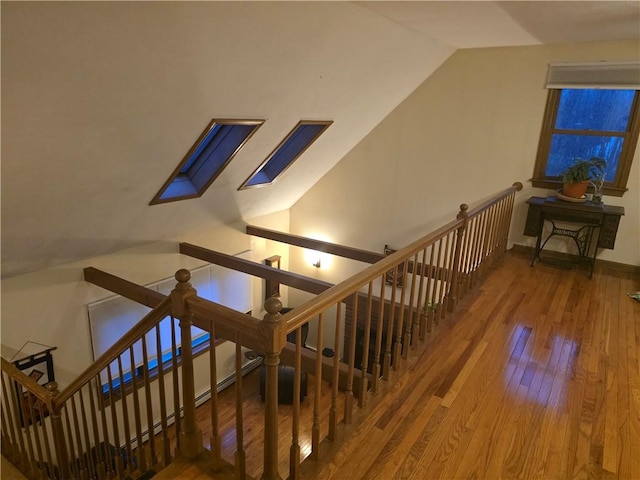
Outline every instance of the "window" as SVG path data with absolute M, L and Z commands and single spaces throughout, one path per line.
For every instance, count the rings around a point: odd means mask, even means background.
M 331 121 L 301 121 L 266 159 L 249 177 L 237 190 L 253 187 L 269 185 L 291 165 L 332 123 Z
M 625 190 L 638 138 L 640 114 L 638 88 L 626 79 L 622 82 L 616 80 L 616 71 L 612 74 L 604 67 L 610 64 L 598 64 L 585 71 L 584 66 L 558 69 L 551 66 L 548 99 L 540 139 L 532 184 L 537 187 L 557 188 L 561 185 L 560 174 L 577 158 L 601 157 L 607 161 L 604 194 L 622 196 Z M 607 70 L 606 85 L 593 80 L 593 72 L 599 69 Z M 631 75 L 636 76 L 640 69 L 636 66 Z M 588 79 L 584 85 L 578 84 L 581 79 Z
M 125 333 L 136 325 L 151 309 L 121 296 L 113 296 L 106 299 L 91 303 L 87 307 L 93 359 L 95 361 L 108 351 Z M 253 295 L 251 275 L 216 265 L 207 265 L 191 270 L 191 283 L 201 297 L 241 312 L 251 312 Z M 178 320 L 171 316 L 166 316 L 158 325 L 157 331 L 153 329 L 145 335 L 148 375 L 151 380 L 157 377 L 160 361 L 166 374 L 173 366 L 174 352 L 173 344 L 175 339 L 175 358 L 179 366 L 182 360 L 182 339 Z M 106 396 L 110 389 L 117 395 L 122 383 L 125 388 L 131 388 L 133 379 L 139 380 L 138 386 L 142 387 L 145 371 L 143 343 L 139 340 L 132 345 L 133 364 L 130 357 L 126 352 L 120 358 L 122 363 L 112 362 L 110 366 L 111 374 L 111 383 L 106 369 L 99 374 L 102 391 Z M 194 357 L 208 351 L 211 345 L 210 333 L 192 325 L 191 330 L 191 344 Z M 148 285 L 146 287 L 166 295 L 170 295 L 176 284 L 175 278 L 171 277 Z M 226 361 L 228 357 L 222 357 L 224 366 L 219 366 L 218 372 L 221 379 L 234 372 L 235 365 Z M 250 259 L 252 254 L 250 250 L 236 254 L 239 258 Z M 214 342 L 216 346 L 224 340 L 217 338 Z M 119 374 L 122 367 L 122 378 Z
M 197 197 L 201 196 L 212 183 L 222 172 L 236 154 L 265 120 L 213 120 L 207 127 L 150 203 L 151 205 Z

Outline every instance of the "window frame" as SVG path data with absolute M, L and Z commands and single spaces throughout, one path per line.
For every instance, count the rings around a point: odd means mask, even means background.
M 143 382 L 135 384 L 138 390 L 145 386 L 145 367 L 147 370 L 147 377 L 149 382 L 156 380 L 159 376 L 159 367 L 157 359 L 159 357 L 155 357 L 150 360 L 157 360 L 153 366 L 141 364 L 123 372 L 123 383 L 121 384 L 119 378 L 113 378 L 111 383 L 107 380 L 105 384 L 101 379 L 99 391 L 101 393 L 104 406 L 110 405 L 112 401 L 116 401 L 121 399 L 123 395 L 127 395 L 132 393 L 134 389 L 133 378 L 135 376 L 136 382 Z M 211 347 L 211 338 L 209 333 L 205 332 L 192 340 L 192 358 L 194 359 L 210 351 Z M 174 366 L 174 358 L 173 351 L 171 348 L 168 352 L 160 355 L 162 359 L 162 374 L 165 375 L 172 371 Z M 177 345 L 175 349 L 175 367 L 182 367 L 182 345 Z M 216 336 L 213 344 L 214 348 L 228 340 Z M 170 317 L 173 322 L 175 317 Z
M 271 185 L 287 171 L 315 142 L 333 123 L 333 120 L 300 120 L 281 142 L 251 174 L 247 178 L 238 188 L 238 191 L 255 188 L 261 188 Z M 301 128 L 306 126 L 316 126 L 320 128 L 311 139 L 294 155 L 287 162 L 272 178 L 264 172 L 269 166 L 272 161 L 280 152 L 288 147 L 290 141 L 295 138 L 297 131 Z M 265 177 L 264 180 L 258 183 L 250 184 L 254 179 L 261 174 Z
M 219 119 L 213 118 L 184 157 L 148 205 L 154 205 L 200 197 L 222 173 L 236 155 L 246 144 L 264 123 L 265 119 Z M 202 175 L 200 171 L 207 163 L 200 160 L 201 157 L 191 158 L 196 154 L 211 132 L 219 126 L 248 126 L 253 128 L 239 145 L 211 175 Z M 183 183 L 187 186 L 181 189 L 183 193 L 167 195 L 168 188 Z M 202 183 L 201 188 L 194 185 L 192 177 L 198 177 L 198 183 Z M 213 142 L 215 139 L 215 135 L 208 141 Z M 183 170 L 188 163 L 189 166 L 184 173 Z M 193 169 L 193 174 L 189 171 Z
M 562 187 L 562 181 L 557 177 L 552 177 L 545 175 L 552 138 L 555 133 L 567 133 L 581 135 L 606 136 L 618 136 L 624 139 L 622 151 L 618 163 L 615 179 L 604 184 L 604 194 L 620 197 L 628 190 L 627 184 L 638 140 L 640 129 L 640 90 L 635 89 L 627 130 L 623 132 L 614 132 L 594 130 L 563 130 L 555 128 L 562 90 L 571 90 L 571 88 L 554 88 L 549 90 L 542 124 L 532 182 L 533 187 L 557 189 Z

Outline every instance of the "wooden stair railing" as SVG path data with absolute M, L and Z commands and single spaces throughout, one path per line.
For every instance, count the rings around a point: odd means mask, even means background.
M 319 285 L 320 295 L 283 315 L 281 302 L 274 297 L 266 301 L 263 321 L 200 298 L 189 283 L 190 273 L 182 269 L 175 274 L 178 284 L 170 296 L 148 295 L 142 286 L 133 288 L 132 295 L 156 307 L 80 377 L 59 394 L 53 384 L 45 391 L 3 359 L 2 363 L 2 429 L 3 451 L 8 440 L 8 453 L 27 462 L 28 472 L 51 478 L 127 478 L 172 461 L 167 422 L 169 403 L 173 402 L 176 453 L 188 459 L 198 459 L 202 450 L 202 434 L 195 422 L 195 398 L 190 333 L 192 324 L 209 331 L 212 341 L 217 335 L 235 342 L 236 391 L 235 464 L 236 478 L 247 478 L 242 399 L 242 345 L 262 354 L 266 370 L 262 478 L 272 480 L 282 479 L 283 463 L 287 465 L 286 477 L 301 478 L 320 458 L 320 444 L 339 444 L 340 432 L 355 421 L 366 421 L 367 404 L 379 401 L 398 374 L 417 358 L 431 329 L 456 306 L 462 296 L 477 283 L 485 270 L 505 252 L 515 194 L 523 186 L 517 183 L 472 209 L 463 204 L 456 219 L 334 286 Z M 291 435 L 288 462 L 279 462 L 278 369 L 282 356 L 293 369 Z M 217 402 L 216 354 L 212 343 L 209 360 L 212 410 L 210 440 L 213 469 L 224 465 Z M 159 323 L 171 313 L 171 372 L 165 372 L 162 360 L 150 367 L 149 337 L 161 353 Z M 302 425 L 300 396 L 303 367 L 311 375 L 313 415 L 309 425 Z M 19 409 L 25 403 L 17 394 L 23 390 L 34 395 L 25 404 L 45 405 L 50 415 L 22 426 Z M 313 321 L 316 330 L 317 353 L 303 355 L 301 328 Z M 335 354 L 324 358 L 324 329 L 331 327 L 335 333 L 327 348 Z M 182 389 L 178 384 L 177 333 L 181 334 Z M 303 448 L 302 430 L 310 432 L 310 449 Z M 295 333 L 295 344 L 287 344 L 287 334 Z M 150 397 L 159 398 L 160 406 L 155 410 Z M 340 254 L 349 255 L 349 249 L 332 248 Z M 305 283 L 305 279 L 291 277 L 291 281 Z M 106 284 L 114 280 L 103 276 Z M 152 384 L 151 373 L 157 374 Z
M 477 282 L 485 270 L 506 251 L 507 241 L 515 194 L 522 189 L 522 184 L 516 183 L 470 210 L 463 203 L 455 220 L 390 255 L 283 315 L 287 334 L 295 331 L 298 339 L 295 354 L 294 390 L 299 391 L 302 371 L 301 367 L 300 328 L 315 318 L 319 353 L 323 350 L 323 330 L 329 323 L 336 333 L 331 346 L 335 352 L 331 373 L 335 380 L 331 385 L 331 403 L 326 423 L 321 423 L 320 393 L 326 364 L 317 356 L 316 368 L 312 372 L 315 384 L 310 458 L 302 463 L 300 444 L 299 397 L 294 395 L 289 477 L 295 479 L 313 470 L 314 460 L 319 459 L 321 442 L 336 442 L 338 430 L 354 421 L 357 401 L 359 421 L 366 421 L 364 408 L 370 400 L 380 401 L 396 371 L 405 369 L 425 345 L 423 340 L 439 320 L 454 310 L 461 297 Z M 338 408 L 339 370 L 346 368 L 348 372 L 343 408 Z M 270 477 L 265 470 L 265 479 L 281 478 L 275 472 Z M 343 321 L 345 341 L 340 340 Z M 345 314 L 344 306 L 350 303 L 349 314 Z M 294 239 L 292 244 L 300 244 L 299 239 Z M 359 393 L 354 397 L 355 384 Z M 287 236 L 277 236 L 285 242 Z M 340 409 L 343 413 L 341 417 L 336 414 Z M 356 353 L 360 359 L 356 365 Z
M 2 405 L 3 437 L 6 433 L 4 420 L 10 426 L 8 443 L 3 442 L 3 452 L 8 451 L 8 459 L 14 459 L 17 450 L 23 458 L 27 452 L 29 464 L 26 469 L 23 461 L 14 463 L 32 478 L 39 478 L 34 472 L 34 468 L 47 478 L 57 479 L 78 478 L 110 478 L 141 473 L 157 464 L 166 465 L 171 460 L 167 444 L 159 453 L 153 448 L 148 451 L 143 447 L 142 418 L 140 413 L 146 407 L 138 398 L 137 382 L 145 382 L 144 390 L 148 408 L 150 392 L 148 377 L 149 370 L 146 340 L 146 335 L 154 335 L 159 338 L 158 325 L 170 312 L 170 300 L 163 302 L 146 316 L 82 374 L 62 391 L 58 392 L 55 382 L 48 383 L 46 391 L 2 358 L 3 401 Z M 130 424 L 121 420 L 128 417 L 128 402 L 135 412 L 135 433 L 131 432 Z M 31 436 L 39 447 L 35 450 L 22 448 L 25 438 L 28 444 Z M 151 413 L 148 412 L 146 427 L 151 431 L 153 427 Z M 158 365 L 158 381 L 163 382 L 162 365 Z M 161 410 L 166 412 L 166 403 L 162 401 Z M 122 408 L 121 413 L 116 412 L 116 408 Z M 31 398 L 38 399 L 33 405 Z M 140 379 L 139 370 L 144 377 Z M 140 359 L 140 347 L 143 354 Z

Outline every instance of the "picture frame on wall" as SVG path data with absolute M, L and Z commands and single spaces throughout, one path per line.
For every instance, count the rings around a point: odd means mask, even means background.
M 44 376 L 44 372 L 40 370 L 34 369 L 29 373 L 29 377 L 36 381 L 37 382 Z
M 403 287 L 404 269 L 404 262 L 397 265 L 397 269 L 393 269 L 389 270 L 385 273 L 385 283 L 389 285 L 393 285 L 397 287 Z M 384 255 L 387 256 L 391 254 L 396 252 L 396 249 L 391 249 L 388 245 L 384 245 Z
M 281 283 L 267 279 L 265 281 L 265 300 L 266 300 L 274 296 L 279 298 L 280 294 L 280 284 Z M 274 255 L 264 260 L 266 266 L 270 266 L 274 268 L 280 269 L 281 255 Z

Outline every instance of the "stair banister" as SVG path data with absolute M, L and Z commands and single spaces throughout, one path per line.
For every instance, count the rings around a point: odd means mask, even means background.
M 197 295 L 196 291 L 189 282 L 192 273 L 185 269 L 179 269 L 174 276 L 178 283 L 171 293 L 172 313 L 180 319 L 182 370 L 182 380 L 184 417 L 180 434 L 180 453 L 186 460 L 193 460 L 199 457 L 204 450 L 202 433 L 198 427 L 195 416 L 195 392 L 191 328 L 193 324 L 192 314 L 186 308 L 186 298 Z
M 258 325 L 263 338 L 265 351 L 264 364 L 266 368 L 265 397 L 265 406 L 264 413 L 265 417 L 264 430 L 264 467 L 263 480 L 281 480 L 278 468 L 278 366 L 280 362 L 280 353 L 284 347 L 286 342 L 285 326 L 281 315 L 282 303 L 276 296 L 267 299 L 264 306 L 266 311 L 263 321 Z

